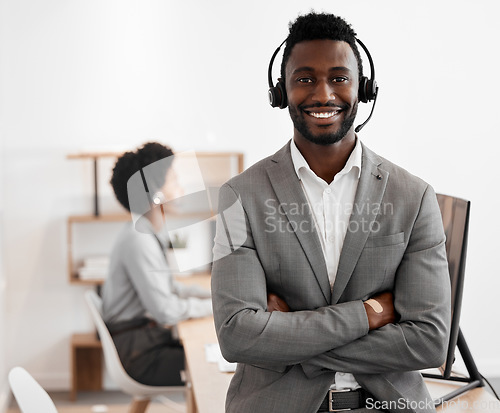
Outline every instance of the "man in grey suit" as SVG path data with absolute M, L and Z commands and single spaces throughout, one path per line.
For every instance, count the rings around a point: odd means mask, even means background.
M 445 358 L 450 318 L 450 291 L 442 222 L 435 194 L 428 184 L 374 153 L 361 143 L 353 127 L 359 100 L 366 100 L 366 78 L 362 79 L 362 66 L 354 31 L 344 20 L 332 15 L 311 13 L 297 19 L 291 26 L 284 53 L 278 90 L 274 90 L 280 107 L 288 107 L 294 127 L 293 139 L 275 154 L 259 162 L 225 184 L 220 191 L 212 277 L 212 291 L 215 325 L 224 358 L 239 363 L 227 394 L 226 411 L 242 413 L 265 412 L 309 413 L 338 410 L 427 412 L 435 410 L 419 370 L 441 365 Z

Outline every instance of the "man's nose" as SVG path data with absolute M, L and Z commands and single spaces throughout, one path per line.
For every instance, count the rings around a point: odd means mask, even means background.
M 321 103 L 326 103 L 332 100 L 335 100 L 335 94 L 333 86 L 331 83 L 325 80 L 326 81 L 318 81 L 314 90 L 312 98 L 314 100 Z

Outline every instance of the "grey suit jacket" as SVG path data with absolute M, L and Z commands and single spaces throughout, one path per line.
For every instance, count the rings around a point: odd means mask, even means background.
M 358 382 L 389 410 L 419 412 L 434 411 L 429 393 L 418 370 L 441 365 L 446 352 L 450 319 L 450 288 L 441 217 L 435 194 L 430 186 L 401 168 L 378 156 L 363 145 L 362 168 L 353 210 L 341 255 L 335 282 L 331 291 L 319 238 L 300 182 L 294 170 L 288 144 L 274 155 L 261 161 L 221 187 L 212 276 L 212 291 L 215 325 L 223 355 L 227 360 L 239 363 L 227 394 L 226 411 L 242 413 L 259 412 L 316 412 L 337 372 L 352 372 Z M 370 332 L 362 300 L 387 290 L 393 291 L 399 321 Z M 275 292 L 288 303 L 291 313 L 267 312 L 267 292 Z

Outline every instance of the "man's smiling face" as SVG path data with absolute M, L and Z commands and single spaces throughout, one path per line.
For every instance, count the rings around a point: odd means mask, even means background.
M 288 98 L 289 112 L 295 128 L 295 137 L 302 137 L 313 143 L 324 145 L 336 143 L 345 137 L 347 133 L 354 133 L 352 128 L 357 111 L 359 82 L 357 59 L 349 44 L 343 41 L 325 40 L 313 40 L 297 43 L 293 48 L 286 66 L 286 89 Z

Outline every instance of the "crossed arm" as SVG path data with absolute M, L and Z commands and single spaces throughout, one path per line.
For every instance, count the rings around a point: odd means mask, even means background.
M 397 318 L 394 307 L 393 295 L 390 291 L 375 295 L 363 303 L 368 320 L 370 333 L 366 336 L 347 344 L 314 357 L 301 363 L 303 370 L 310 379 L 327 371 L 371 374 L 402 370 L 409 370 L 408 362 L 397 356 L 398 353 L 403 354 L 400 343 L 394 342 L 393 348 L 390 339 L 390 334 L 383 334 L 391 329 L 397 329 L 401 328 L 395 322 Z M 269 293 L 267 309 L 270 313 L 271 311 L 290 312 L 287 303 L 274 293 Z M 414 355 L 415 369 L 420 369 L 429 364 L 442 364 L 438 361 L 435 363 L 426 361 L 426 356 L 417 354 Z M 373 352 L 377 347 L 395 355 L 387 360 L 384 356 L 384 361 L 381 365 L 381 357 L 377 357 Z M 380 328 L 387 326 L 385 330 Z M 374 332 L 378 329 L 382 330 L 378 332 Z
M 360 366 L 360 369 L 352 366 L 360 363 L 355 358 L 351 357 L 347 359 L 338 359 L 335 353 L 332 349 L 331 351 L 315 357 L 302 363 L 302 367 L 305 373 L 311 378 L 321 374 L 326 371 L 341 371 L 353 373 L 367 373 L 367 366 L 364 361 Z M 396 314 L 394 309 L 393 296 L 392 292 L 384 292 L 374 296 L 363 303 L 368 320 L 370 331 L 375 330 L 396 321 Z M 290 309 L 286 302 L 277 295 L 273 293 L 268 293 L 267 298 L 267 311 L 271 312 L 277 311 L 289 313 Z M 386 368 L 378 369 L 375 367 L 376 372 L 381 372 L 386 371 Z M 342 347 L 350 347 L 348 344 Z M 352 350 L 348 350 L 349 355 Z
M 396 318 L 393 302 L 393 296 L 391 292 L 383 292 L 385 293 L 378 294 L 363 303 L 368 320 L 370 331 L 381 327 L 389 323 L 395 322 Z M 289 312 L 290 309 L 286 302 L 277 295 L 273 293 L 268 293 L 267 298 L 267 311 L 270 312 L 276 311 Z

